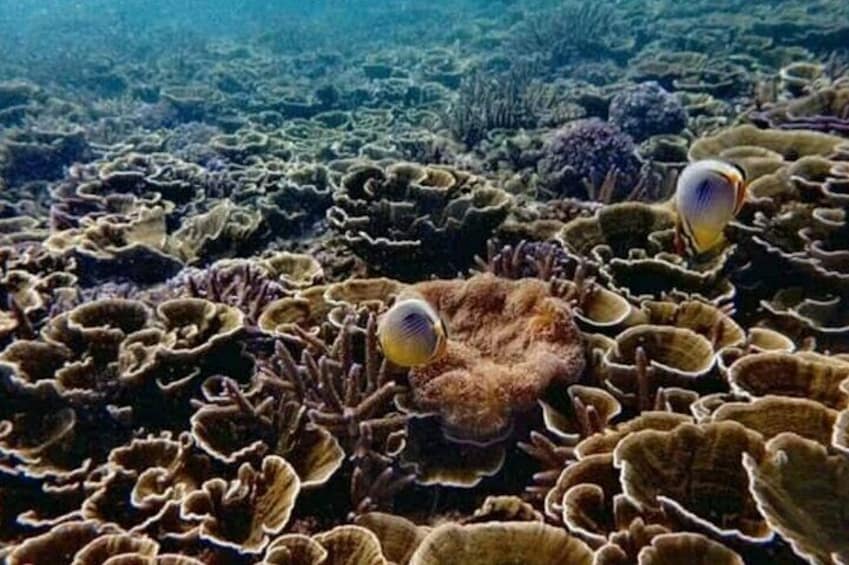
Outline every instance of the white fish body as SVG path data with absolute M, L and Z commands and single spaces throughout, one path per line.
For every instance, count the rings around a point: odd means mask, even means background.
M 722 241 L 724 228 L 738 213 L 745 199 L 745 177 L 743 171 L 734 165 L 718 160 L 708 159 L 689 164 L 678 177 L 675 198 L 675 205 L 679 220 L 680 234 L 691 249 L 697 253 L 701 253 L 710 249 Z
M 399 299 L 382 317 L 378 324 L 378 338 L 385 357 L 394 364 L 405 367 L 413 367 L 426 365 L 437 359 L 445 349 L 447 338 L 444 325 L 436 312 L 425 300 L 418 298 Z

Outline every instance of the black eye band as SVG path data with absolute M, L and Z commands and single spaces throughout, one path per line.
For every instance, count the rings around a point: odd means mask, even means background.
M 744 182 L 747 180 L 747 174 L 744 168 L 739 164 L 735 162 L 728 161 L 728 164 L 735 168 L 740 174 Z
M 698 250 L 691 227 L 690 228 L 689 223 L 685 228 L 680 230 L 680 235 L 683 241 L 685 249 L 692 254 L 697 254 Z

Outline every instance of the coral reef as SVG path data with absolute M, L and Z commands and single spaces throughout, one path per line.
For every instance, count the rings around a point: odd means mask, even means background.
M 312 2 L 185 3 L 79 0 L 73 6 L 0 2 L 0 505 L 0 560 L 11 565 L 73 563 L 192 565 L 531 563 L 640 564 L 849 563 L 849 469 L 849 6 L 844 2 L 602 1 Z M 746 170 L 747 199 L 715 249 L 695 257 L 676 246 L 674 192 L 682 168 L 707 157 L 724 159 Z M 426 365 L 405 369 L 384 358 L 378 326 L 395 301 L 414 296 L 430 303 L 445 328 L 447 347 Z

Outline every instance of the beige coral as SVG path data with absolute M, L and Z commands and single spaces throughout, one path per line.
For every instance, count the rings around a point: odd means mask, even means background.
M 615 465 L 621 468 L 621 482 L 625 495 L 642 508 L 653 509 L 661 508 L 664 502 L 673 504 L 698 523 L 718 533 L 763 540 L 771 537 L 771 532 L 756 508 L 748 489 L 748 479 L 742 465 L 742 454 L 748 454 L 756 461 L 764 457 L 763 437 L 735 422 L 726 421 L 709 424 L 683 424 L 670 431 L 645 430 L 632 434 L 621 441 L 614 451 Z
M 447 563 L 463 563 L 467 565 L 482 565 L 494 563 L 522 563 L 526 565 L 590 565 L 593 561 L 593 553 L 586 544 L 561 529 L 538 522 L 489 522 L 463 526 L 449 523 L 434 529 L 424 540 L 410 560 L 410 565 L 441 565 Z
M 279 533 L 288 522 L 300 489 L 300 481 L 292 466 L 283 459 L 274 455 L 264 458 L 261 469 L 257 470 L 244 463 L 239 469 L 238 478 L 230 483 L 220 478 L 213 478 L 204 483 L 201 489 L 190 494 L 182 501 L 181 514 L 182 519 L 200 522 L 200 537 L 220 546 L 233 548 L 241 553 L 251 554 L 261 552 L 269 542 L 269 536 Z
M 744 455 L 743 464 L 750 478 L 752 495 L 768 523 L 792 544 L 795 550 L 813 563 L 844 563 L 849 561 L 849 521 L 846 510 L 849 499 L 849 462 L 844 455 L 830 455 L 824 446 L 791 433 L 783 433 L 766 443 L 766 455 L 760 460 L 750 455 Z
M 644 547 L 639 554 L 639 565 L 676 565 L 684 563 L 695 565 L 744 565 L 742 558 L 732 550 L 702 535 L 687 533 L 671 533 L 669 534 L 661 534 L 653 538 L 650 546 Z

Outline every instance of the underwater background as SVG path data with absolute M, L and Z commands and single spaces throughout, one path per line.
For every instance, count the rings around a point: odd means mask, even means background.
M 0 0 L 0 557 L 11 565 L 367 564 L 849 564 L 849 3 L 841 0 L 500 0 L 243 0 Z

